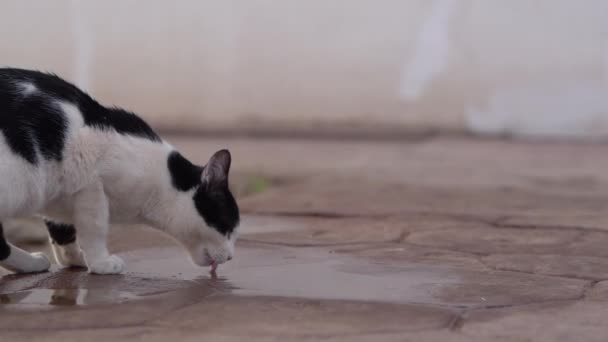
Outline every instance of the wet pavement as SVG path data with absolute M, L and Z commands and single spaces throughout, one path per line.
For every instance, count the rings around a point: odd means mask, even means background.
M 144 227 L 112 227 L 110 246 L 127 261 L 127 273 L 119 276 L 94 276 L 76 268 L 32 275 L 12 275 L 0 270 L 0 341 L 132 340 L 279 341 L 605 341 L 608 330 L 608 221 L 603 217 L 608 205 L 608 164 L 604 145 L 527 143 L 441 138 L 408 143 L 269 140 L 201 140 L 177 138 L 172 141 L 194 159 L 204 160 L 215 148 L 230 147 L 235 158 L 233 185 L 239 196 L 243 213 L 242 232 L 234 261 L 220 267 L 216 277 L 188 262 L 185 252 L 171 240 Z M 25 247 L 49 251 L 48 247 L 29 245 Z

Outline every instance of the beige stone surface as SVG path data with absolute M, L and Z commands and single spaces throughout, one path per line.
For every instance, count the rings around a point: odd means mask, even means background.
M 533 273 L 538 274 L 551 275 L 568 277 L 569 276 L 584 279 L 590 279 L 595 280 L 608 279 L 608 260 L 604 257 L 572 255 L 540 254 L 496 254 L 483 258 L 483 262 L 494 269 Z
M 518 308 L 499 309 L 492 312 L 484 311 L 473 314 L 466 319 L 461 330 L 464 334 L 484 337 L 488 339 L 505 336 L 523 338 L 527 338 L 532 341 L 605 341 L 606 335 L 607 317 L 606 313 L 608 309 L 604 303 L 586 302 L 566 302 L 564 303 L 554 303 Z
M 608 205 L 608 163 L 603 162 L 604 145 L 527 144 L 499 141 L 440 138 L 415 143 L 269 140 L 217 140 L 176 138 L 176 146 L 202 162 L 216 149 L 226 147 L 233 151 L 234 167 L 233 187 L 238 190 L 242 214 L 242 232 L 234 260 L 219 268 L 218 277 L 209 276 L 208 271 L 191 265 L 184 250 L 167 237 L 144 226 L 112 226 L 110 248 L 127 260 L 127 272 L 120 276 L 92 276 L 81 270 L 59 270 L 33 275 L 12 275 L 0 270 L 0 341 L 132 340 L 137 341 L 429 341 L 518 342 L 527 341 L 604 341 L 608 331 L 605 305 L 608 300 L 608 232 L 603 217 Z M 48 251 L 48 246 L 26 244 L 27 249 Z

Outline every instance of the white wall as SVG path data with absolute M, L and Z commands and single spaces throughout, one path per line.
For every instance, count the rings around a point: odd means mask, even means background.
M 309 128 L 369 130 L 421 129 L 472 130 L 485 133 L 542 136 L 608 137 L 608 1 L 598 0 L 188 0 L 175 1 L 153 0 L 56 0 L 52 1 L 4 0 L 0 2 L 0 64 L 54 70 L 86 88 L 103 101 L 133 108 L 158 126 L 177 129 L 206 129 Z

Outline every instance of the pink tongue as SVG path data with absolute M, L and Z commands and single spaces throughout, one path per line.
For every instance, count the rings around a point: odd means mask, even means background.
M 218 265 L 216 262 L 213 262 L 211 266 L 211 271 L 209 272 L 214 273 L 215 273 L 217 269 Z

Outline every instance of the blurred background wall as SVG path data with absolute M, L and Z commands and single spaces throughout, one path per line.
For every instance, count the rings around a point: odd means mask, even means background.
M 608 138 L 608 0 L 147 0 L 52 0 L 0 0 L 0 64 L 53 71 L 77 83 L 104 102 L 131 108 L 150 120 L 159 129 L 190 132 L 241 131 L 297 132 L 340 131 L 373 134 L 437 131 L 545 137 Z

